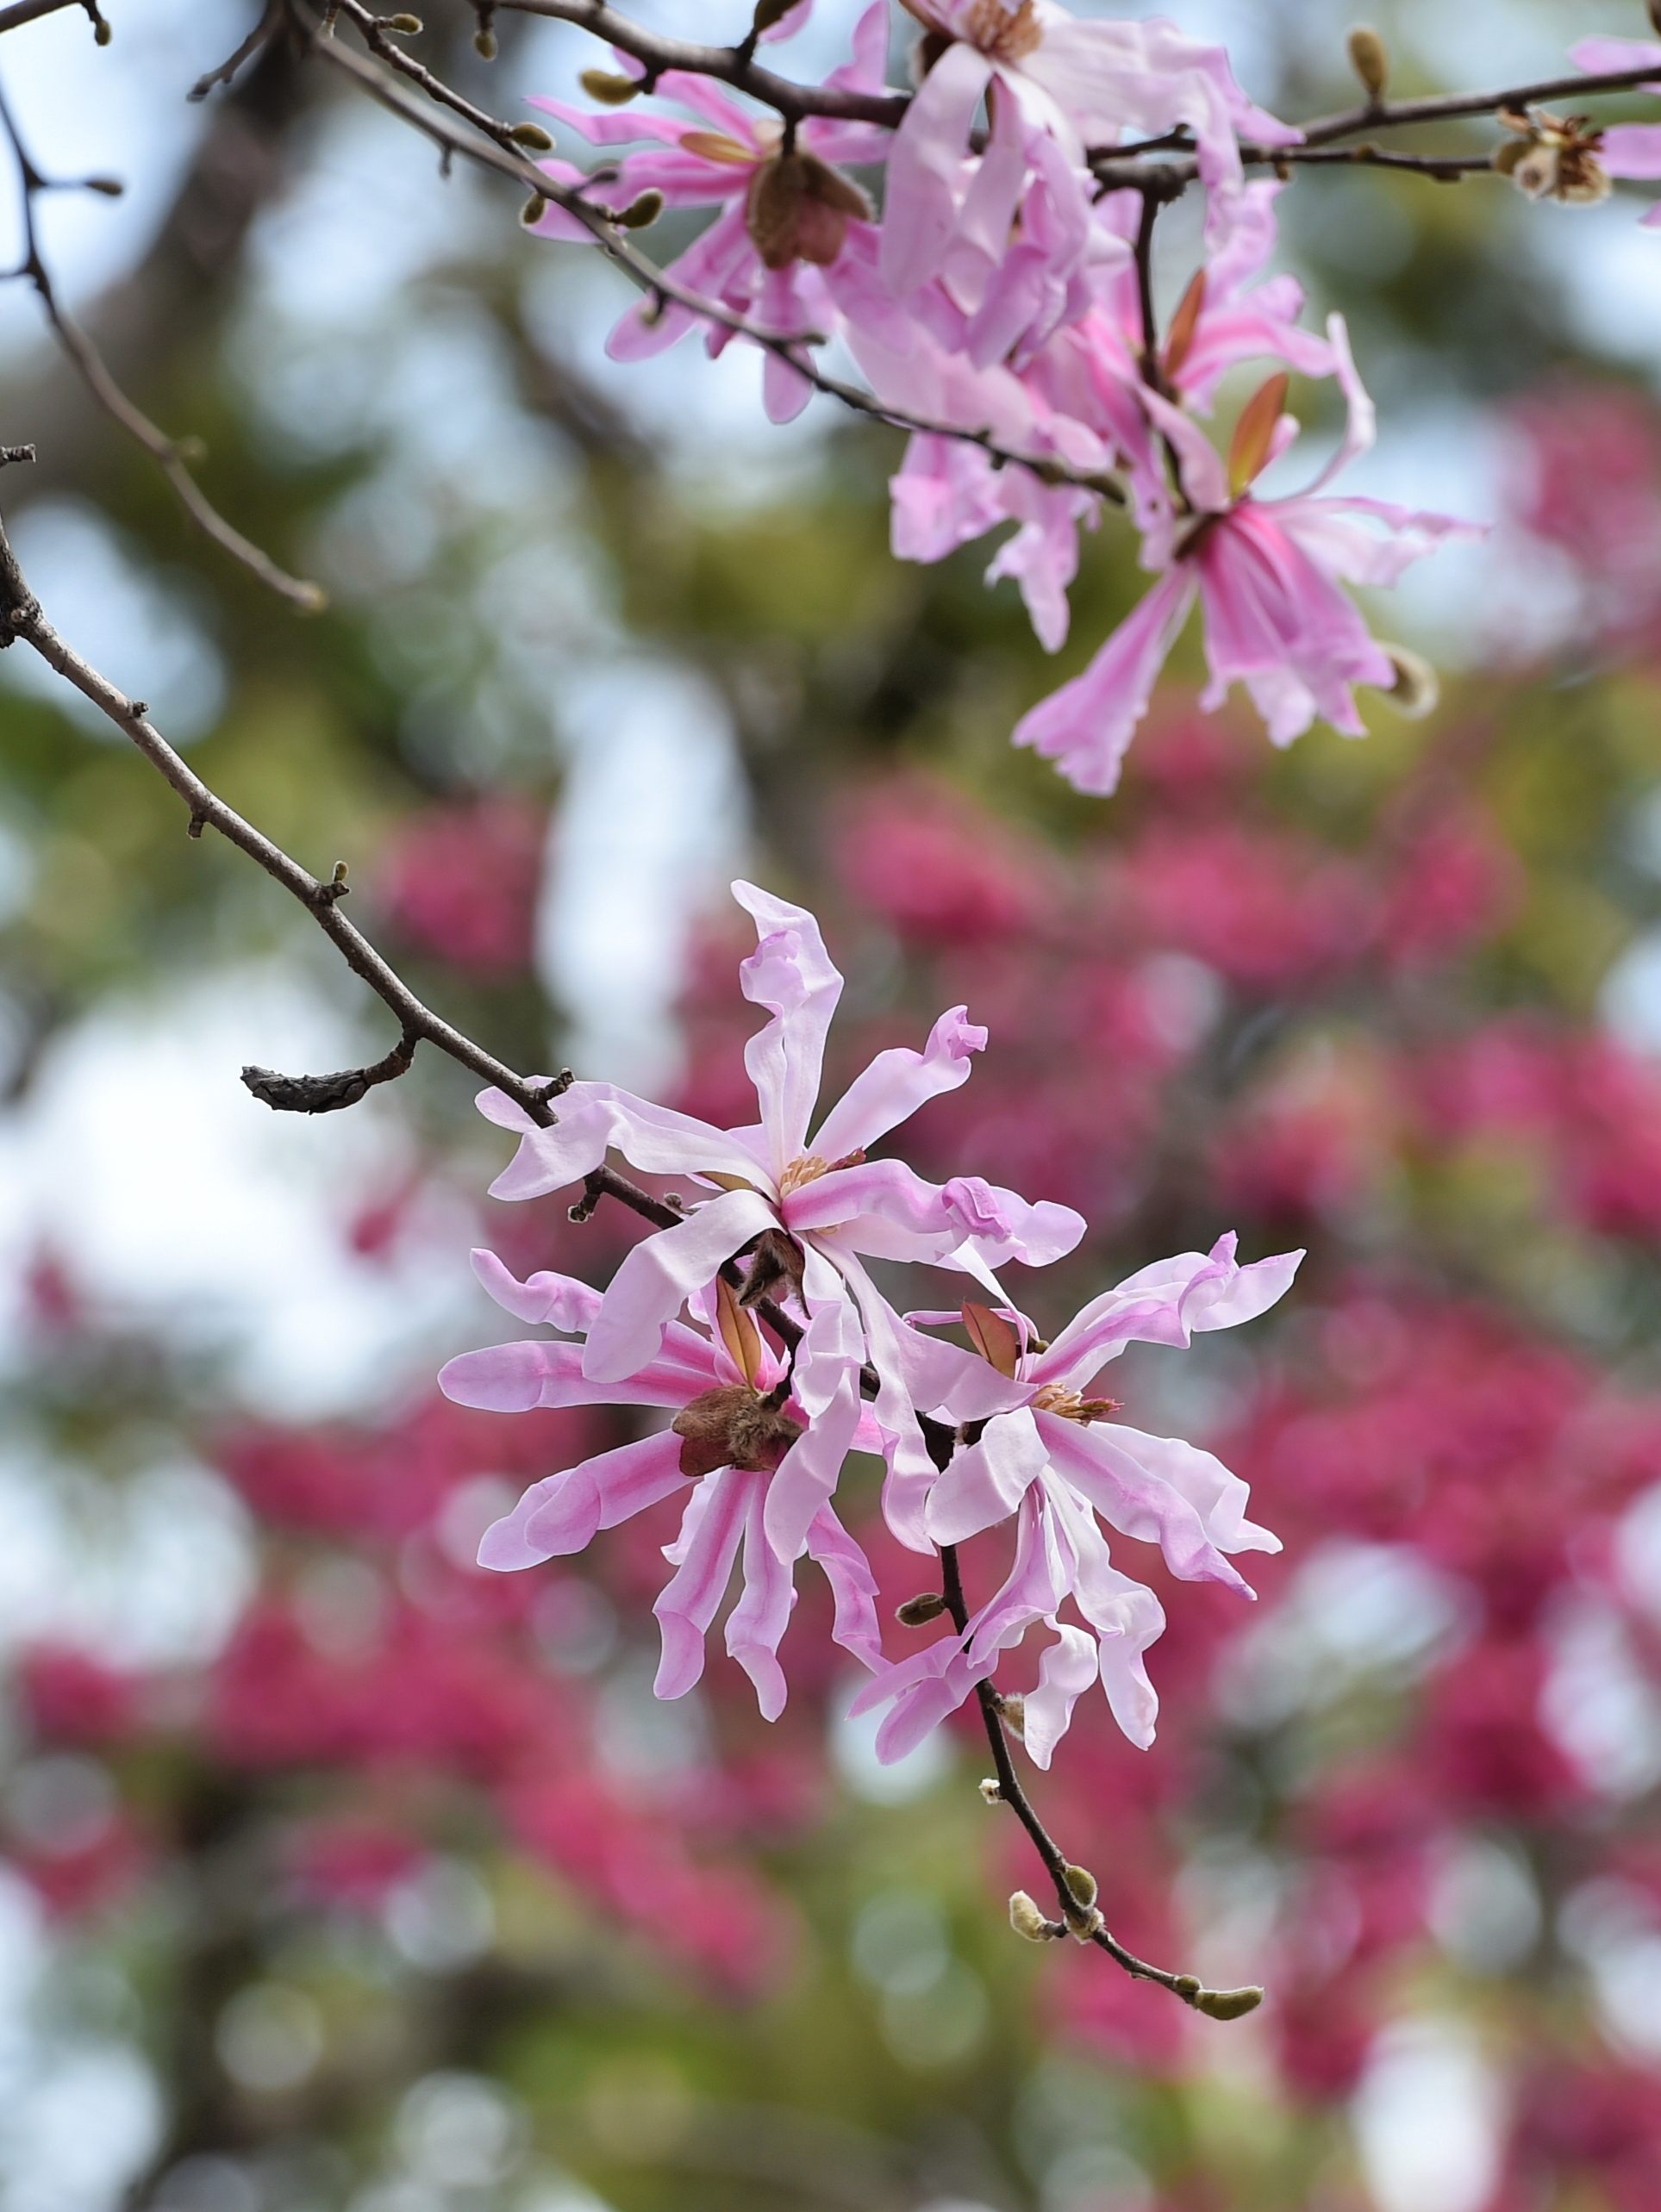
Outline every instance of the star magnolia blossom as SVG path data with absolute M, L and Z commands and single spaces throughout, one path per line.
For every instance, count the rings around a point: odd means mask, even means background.
M 869 125 L 808 118 L 787 153 L 778 120 L 756 118 L 705 77 L 671 70 L 660 74 L 652 90 L 691 110 L 696 123 L 634 109 L 603 115 L 547 97 L 529 102 L 598 147 L 653 140 L 657 148 L 627 154 L 605 178 L 605 202 L 622 207 L 653 190 L 671 208 L 719 207 L 724 212 L 665 272 L 684 287 L 784 337 L 834 327 L 844 315 L 904 344 L 906 323 L 877 273 L 877 235 L 865 195 L 834 165 L 880 160 L 889 134 Z M 692 311 L 671 301 L 656 311 L 643 301 L 626 313 L 608 340 L 608 353 L 622 362 L 648 358 L 674 344 L 701 322 Z M 876 0 L 855 28 L 853 61 L 826 80 L 832 89 L 871 92 L 883 90 L 888 43 L 886 0 Z M 790 421 L 811 397 L 812 385 L 777 354 L 766 355 L 763 400 L 771 421 Z M 592 244 L 592 234 L 577 218 L 549 202 L 532 227 L 538 236 Z M 540 165 L 554 181 L 581 187 L 589 182 L 580 169 L 552 159 Z M 704 321 L 705 349 L 716 358 L 733 339 L 729 327 Z M 615 57 L 627 75 L 643 77 L 642 64 L 621 53 Z
M 1215 185 L 1240 177 L 1238 131 L 1269 144 L 1294 144 L 1299 134 L 1248 102 L 1235 82 L 1224 50 L 1189 41 L 1168 22 L 1081 22 L 1050 0 L 905 0 L 932 40 L 948 41 L 929 66 L 896 135 L 889 165 L 888 205 L 882 244 L 882 271 L 902 297 L 934 275 L 957 230 L 957 177 L 977 114 L 984 99 L 1005 95 L 1027 120 L 1054 138 L 1074 166 L 1082 165 L 1087 150 L 1113 146 L 1123 133 L 1152 137 L 1185 125 L 1195 134 L 1202 177 Z
M 921 1550 L 930 1548 L 921 1524 L 922 1498 L 934 1473 L 905 1383 L 928 1349 L 906 1342 L 900 1320 L 865 1272 L 865 1258 L 926 1262 L 966 1272 L 996 1288 L 990 1270 L 1012 1260 L 1042 1266 L 1073 1249 L 1086 1225 L 1069 1207 L 1028 1201 L 971 1176 L 930 1185 L 898 1160 L 868 1161 L 865 1152 L 929 1099 L 960 1086 L 987 1037 L 959 1006 L 940 1016 L 922 1052 L 895 1048 L 879 1054 L 809 1134 L 818 1096 L 826 1036 L 843 987 L 812 914 L 742 882 L 733 893 L 758 924 L 759 947 L 740 969 L 743 994 L 771 1017 L 746 1047 L 746 1067 L 757 1088 L 761 1120 L 753 1127 L 723 1131 L 603 1082 L 575 1082 L 558 1099 L 556 1125 L 541 1128 L 501 1092 L 485 1091 L 478 1102 L 487 1117 L 520 1133 L 518 1155 L 491 1187 L 497 1197 L 526 1199 L 571 1186 L 598 1168 L 614 1146 L 638 1171 L 685 1178 L 715 1194 L 689 1209 L 684 1219 L 643 1239 L 623 1261 L 588 1326 L 582 1373 L 592 1381 L 617 1380 L 646 1365 L 685 1299 L 705 1289 L 730 1259 L 751 1250 L 751 1290 L 797 1296 L 808 1325 L 795 1362 L 796 1393 L 813 1419 L 790 1479 L 771 1485 L 765 1506 L 770 1536 L 785 1558 L 798 1554 L 818 1505 L 829 1497 L 858 1419 L 859 1366 L 870 1358 L 882 1378 L 874 1415 L 890 1448 L 889 1509 L 896 1533 Z
M 1211 1455 L 1181 1440 L 1152 1436 L 1116 1420 L 1117 1404 L 1091 1393 L 1101 1370 L 1133 1341 L 1186 1347 L 1195 1335 L 1254 1319 L 1286 1293 L 1303 1255 L 1294 1251 L 1240 1268 L 1231 1234 L 1208 1253 L 1189 1252 L 1139 1272 L 1090 1304 L 1041 1351 L 1030 1326 L 1012 1312 L 966 1305 L 963 1316 L 980 1344 L 981 1357 L 957 1355 L 949 1395 L 933 1410 L 957 1423 L 985 1424 L 976 1442 L 956 1453 L 929 1493 L 925 1521 L 937 1543 L 957 1543 L 1015 1516 L 1017 1547 L 1009 1578 L 966 1626 L 878 1674 L 855 1703 L 856 1712 L 890 1706 L 877 1738 L 879 1758 L 900 1758 L 990 1675 L 1001 1655 L 1040 1622 L 1052 1631 L 1035 1690 L 1024 1698 L 1023 1735 L 1034 1761 L 1046 1767 L 1077 1698 L 1099 1675 L 1119 1726 L 1139 1746 L 1152 1742 L 1158 1704 L 1142 1656 L 1165 1625 L 1158 1598 L 1114 1567 L 1100 1523 L 1158 1547 L 1173 1573 L 1253 1594 L 1225 1555 L 1279 1549 L 1278 1540 L 1246 1518 L 1247 1486 Z M 1084 1625 L 1059 1617 L 1070 1599 Z M 933 1324 L 957 1317 L 933 1314 L 912 1318 Z
M 1661 125 L 1617 124 L 1598 134 L 1595 157 L 1605 173 L 1611 178 L 1645 181 L 1661 178 Z M 1658 78 L 1654 90 L 1661 90 L 1661 43 L 1615 37 L 1592 37 L 1572 47 L 1569 56 L 1577 67 L 1590 74 L 1614 73 L 1654 65 Z M 1643 227 L 1661 227 L 1660 202 L 1641 219 Z
M 1452 518 L 1362 498 L 1320 495 L 1343 468 L 1374 442 L 1374 412 L 1355 371 L 1342 318 L 1329 321 L 1336 373 L 1348 401 L 1349 428 L 1338 453 L 1303 493 L 1271 501 L 1250 490 L 1263 467 L 1287 450 L 1297 425 L 1278 411 L 1284 380 L 1272 380 L 1243 415 L 1228 468 L 1187 414 L 1148 389 L 1140 402 L 1175 456 L 1190 512 L 1146 541 L 1146 561 L 1165 573 L 1081 675 L 1028 713 L 1014 738 L 1054 761 L 1077 789 L 1104 794 L 1116 788 L 1126 751 L 1147 707 L 1159 672 L 1196 596 L 1202 604 L 1211 681 L 1201 703 L 1213 710 L 1236 681 L 1244 683 L 1276 745 L 1288 745 L 1320 717 L 1346 735 L 1364 735 L 1352 690 L 1358 682 L 1391 691 L 1402 682 L 1401 663 L 1374 639 L 1341 583 L 1393 584 L 1408 566 L 1451 537 L 1483 535 L 1478 527 Z
M 812 1419 L 759 1331 L 724 1283 L 692 1300 L 702 1328 L 671 1324 L 657 1355 L 632 1374 L 599 1383 L 584 1374 L 581 1344 L 555 1338 L 509 1343 L 458 1356 L 441 1370 L 440 1386 L 455 1403 L 500 1412 L 602 1404 L 675 1409 L 673 1427 L 596 1455 L 534 1484 L 481 1541 L 480 1565 L 514 1571 L 584 1550 L 598 1530 L 612 1528 L 669 1496 L 686 1498 L 679 1536 L 664 1554 L 677 1570 L 654 1605 L 664 1646 L 654 1690 L 664 1699 L 684 1696 L 702 1677 L 707 1638 L 742 1548 L 742 1593 L 727 1621 L 726 1648 L 752 1679 L 764 1717 L 775 1719 L 786 1701 L 786 1683 L 777 1654 L 795 1602 L 792 1554 L 781 1555 L 765 1533 L 765 1502 L 771 1483 L 788 1484 L 807 1449 Z M 817 1506 L 805 1530 L 805 1550 L 826 1574 L 836 1601 L 833 1637 L 870 1667 L 881 1662 L 874 1580 L 864 1554 L 827 1504 Z M 589 1286 L 548 1271 L 521 1282 L 488 1250 L 473 1254 L 475 1269 L 490 1295 L 521 1321 L 553 1325 L 576 1337 L 594 1325 L 602 1299 Z

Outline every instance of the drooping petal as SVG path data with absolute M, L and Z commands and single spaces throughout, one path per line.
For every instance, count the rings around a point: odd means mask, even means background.
M 856 1312 L 846 1298 L 812 1314 L 796 1363 L 796 1395 L 808 1418 L 807 1426 L 785 1455 L 769 1484 L 765 1508 L 766 1536 L 784 1560 L 795 1561 L 806 1543 L 810 1528 L 834 1494 L 844 1460 L 853 1445 L 863 1412 L 859 1372 L 865 1348 Z
M 1047 1647 L 1041 1656 L 1038 1687 L 1025 1694 L 1022 1739 L 1027 1754 L 1041 1770 L 1049 1769 L 1056 1746 L 1067 1729 L 1076 1701 L 1097 1679 L 1101 1667 L 1096 1638 L 1084 1629 L 1052 1620 L 1058 1641 Z
M 1149 705 L 1156 682 L 1193 601 L 1195 580 L 1179 569 L 1158 581 L 1108 639 L 1083 672 L 1040 702 L 1016 725 L 1012 741 L 1055 762 L 1066 780 L 1083 793 L 1108 796 L 1118 786 L 1126 751 Z
M 1597 158 L 1611 177 L 1629 179 L 1652 179 L 1661 177 L 1661 125 L 1625 124 L 1607 128 L 1597 150 Z
M 1229 1327 L 1256 1318 L 1285 1295 L 1303 1256 L 1302 1251 L 1277 1255 L 1241 1268 L 1235 1259 L 1237 1238 L 1230 1232 L 1208 1253 L 1189 1252 L 1152 1264 L 1089 1303 L 1053 1339 L 1048 1350 L 1032 1361 L 1032 1379 L 1074 1389 L 1083 1389 L 1104 1363 L 1133 1341 L 1183 1347 L 1196 1331 Z
M 705 1658 L 704 1638 L 724 1596 L 744 1530 L 746 1512 L 752 1490 L 760 1478 L 728 1469 L 701 1480 L 692 1492 L 678 1542 L 665 1554 L 678 1561 L 678 1570 L 653 1605 L 662 1635 L 662 1656 L 654 1684 L 654 1694 L 665 1701 L 684 1696 L 701 1678 Z
M 478 1557 L 482 1567 L 509 1572 L 583 1550 L 598 1530 L 613 1527 L 684 1486 L 679 1466 L 680 1439 L 669 1430 L 597 1455 L 529 1486 L 509 1514 L 493 1523 L 481 1539 Z
M 872 1670 L 883 1664 L 881 1630 L 876 1603 L 878 1584 L 863 1549 L 827 1507 L 816 1515 L 808 1531 L 807 1552 L 824 1573 L 832 1591 L 834 1610 L 832 1639 Z
M 776 1720 L 786 1703 L 787 1685 L 777 1653 L 796 1600 L 790 1561 L 779 1556 L 765 1533 L 764 1520 L 768 1486 L 765 1475 L 752 1476 L 745 1509 L 743 1542 L 743 1584 L 741 1594 L 728 1619 L 726 1633 L 727 1651 L 746 1671 L 754 1685 L 763 1719 Z
M 584 1372 L 592 1381 L 613 1380 L 636 1372 L 651 1361 L 683 1302 L 713 1280 L 724 1262 L 761 1232 L 777 1224 L 774 1207 L 753 1190 L 730 1191 L 695 1208 L 683 1222 L 647 1236 L 630 1249 L 615 1273 L 590 1330 L 584 1357 Z
M 776 1173 L 803 1153 L 821 1076 L 826 1037 L 843 988 L 843 980 L 827 953 L 816 919 L 811 913 L 741 881 L 733 885 L 733 895 L 757 923 L 758 949 L 740 968 L 740 983 L 746 999 L 768 1011 L 771 1019 L 746 1044 L 745 1062 L 760 1101 L 763 1123 L 771 1143 Z
M 1158 1545 L 1172 1573 L 1182 1580 L 1214 1581 L 1250 1596 L 1249 1586 L 1223 1555 L 1200 1510 L 1171 1481 L 1169 1469 L 1177 1459 L 1137 1449 L 1115 1424 L 1104 1422 L 1085 1424 L 1041 1413 L 1036 1417 L 1056 1477 L 1070 1485 L 1112 1527 L 1137 1540 Z
M 928 1100 L 956 1089 L 969 1077 L 972 1056 L 984 1049 L 989 1032 L 967 1020 L 967 1007 L 959 1005 L 940 1016 L 921 1053 L 901 1046 L 880 1052 L 851 1085 L 826 1117 L 814 1138 L 815 1151 L 829 1161 L 866 1149 L 904 1121 Z
M 1030 1486 L 1042 1474 L 1049 1455 L 1032 1413 L 1023 1408 L 990 1420 L 978 1442 L 957 1451 L 934 1486 L 926 1507 L 925 1524 L 929 1536 L 938 1544 L 957 1544 L 1009 1517 L 1016 1510 Z
M 600 1304 L 600 1293 L 578 1279 L 550 1270 L 540 1271 L 521 1282 L 495 1254 L 481 1247 L 470 1255 L 476 1277 L 496 1303 L 527 1324 L 546 1324 L 571 1333 L 581 1333 L 590 1325 Z

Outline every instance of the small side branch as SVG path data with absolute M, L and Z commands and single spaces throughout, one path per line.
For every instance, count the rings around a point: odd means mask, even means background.
M 252 1064 L 242 1068 L 240 1080 L 254 1098 L 275 1111 L 315 1115 L 339 1111 L 359 1103 L 372 1087 L 398 1079 L 411 1068 L 420 1037 L 417 1032 L 406 1031 L 390 1051 L 373 1065 L 315 1076 L 291 1076 Z
M 318 584 L 292 576 L 218 513 L 186 465 L 193 442 L 172 439 L 141 411 L 120 386 L 93 343 L 63 307 L 40 242 L 35 203 L 42 194 L 61 187 L 39 170 L 26 148 L 3 94 L 0 94 L 0 128 L 9 144 L 19 178 L 24 237 L 23 259 L 9 274 L 32 284 L 58 341 L 100 408 L 154 460 L 192 522 L 212 541 L 261 583 L 302 612 L 317 613 L 326 602 Z M 120 191 L 105 178 L 79 180 L 82 189 Z

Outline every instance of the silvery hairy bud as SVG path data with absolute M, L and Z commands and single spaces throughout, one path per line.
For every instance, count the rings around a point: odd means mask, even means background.
M 1050 1922 L 1029 1894 L 1018 1890 L 1008 1899 L 1008 1913 L 1010 1923 L 1015 1932 L 1027 1941 L 1040 1943 L 1054 1940 L 1061 1932 L 1055 1923 Z

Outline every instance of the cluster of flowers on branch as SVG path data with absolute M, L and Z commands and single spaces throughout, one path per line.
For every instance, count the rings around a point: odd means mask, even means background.
M 628 1251 L 604 1294 L 554 1272 L 519 1280 L 489 1252 L 476 1256 L 484 1285 L 516 1318 L 563 1332 L 459 1355 L 440 1378 L 452 1399 L 493 1411 L 606 1404 L 673 1410 L 669 1426 L 538 1481 L 483 1540 L 481 1564 L 513 1570 L 582 1550 L 595 1536 L 672 1495 L 685 1501 L 671 1579 L 655 1604 L 664 1643 L 658 1694 L 677 1698 L 695 1685 L 740 1549 L 743 1592 L 727 1620 L 727 1648 L 753 1678 L 763 1714 L 776 1717 L 787 1695 L 778 1651 L 795 1602 L 794 1570 L 805 1555 L 831 1583 L 837 1641 L 874 1673 L 855 1710 L 884 1704 L 878 1755 L 897 1758 L 990 1678 L 1001 1657 L 1041 1624 L 1050 1636 L 1021 1707 L 1005 1700 L 1036 1762 L 1046 1766 L 1079 1696 L 1099 1678 L 1125 1734 L 1151 1742 L 1158 1706 L 1143 1656 L 1165 1624 L 1159 1600 L 1113 1562 L 1105 1529 L 1159 1549 L 1171 1574 L 1250 1592 L 1229 1555 L 1277 1544 L 1246 1517 L 1246 1486 L 1207 1451 L 1132 1426 L 1098 1385 L 1102 1370 L 1132 1342 L 1171 1345 L 1256 1317 L 1285 1293 L 1301 1254 L 1239 1265 L 1233 1237 L 1147 1268 L 1096 1298 L 1046 1341 L 1001 1286 L 1000 1267 L 1043 1268 L 1072 1251 L 1087 1227 L 1077 1212 L 964 1175 L 931 1184 L 901 1161 L 868 1154 L 925 1102 L 961 1087 L 987 1037 L 959 1006 L 940 1017 L 923 1050 L 884 1050 L 822 1118 L 816 1112 L 827 1034 L 843 987 L 810 913 L 742 882 L 734 891 L 757 925 L 759 945 L 740 970 L 744 995 L 770 1017 L 745 1049 L 760 1119 L 724 1128 L 596 1081 L 570 1085 L 549 1127 L 496 1091 L 482 1094 L 481 1110 L 521 1138 L 494 1194 L 520 1200 L 595 1182 L 613 1148 L 639 1172 L 685 1179 L 703 1194 L 663 1202 L 666 1222 Z M 885 1661 L 871 1570 L 834 1502 L 846 1459 L 860 1450 L 884 1460 L 884 1517 L 898 1543 L 927 1557 L 996 1527 L 1013 1531 L 1013 1556 L 1002 1586 L 971 1616 L 959 1601 L 946 1631 L 906 1659 Z M 975 1294 L 947 1312 L 899 1312 L 869 1264 L 898 1262 L 966 1275 Z M 915 1627 L 947 1612 L 951 1580 L 909 1611 Z
M 877 0 L 858 19 L 850 60 L 830 74 L 802 114 L 761 116 L 709 76 L 616 49 L 617 71 L 584 73 L 596 110 L 546 97 L 532 103 L 608 159 L 587 171 L 554 155 L 541 165 L 551 180 L 640 227 L 663 209 L 715 209 L 715 220 L 662 272 L 671 286 L 633 305 L 610 336 L 613 357 L 638 360 L 701 327 L 712 356 L 744 334 L 765 344 L 765 402 L 775 421 L 796 415 L 814 392 L 813 347 L 837 339 L 862 370 L 872 409 L 914 432 L 892 487 L 896 556 L 931 562 L 1008 525 L 987 574 L 1017 581 L 1040 641 L 1052 652 L 1065 643 L 1080 537 L 1113 504 L 1135 526 L 1152 589 L 1080 675 L 1027 713 L 1015 732 L 1084 792 L 1111 793 L 1162 664 L 1197 600 L 1203 619 L 1211 707 L 1240 683 L 1278 745 L 1321 720 L 1361 736 L 1357 686 L 1420 712 L 1434 690 L 1421 664 L 1372 636 L 1346 587 L 1389 585 L 1427 551 L 1477 526 L 1327 489 L 1373 441 L 1375 421 L 1339 317 L 1307 328 L 1301 286 L 1267 269 L 1277 242 L 1276 198 L 1302 135 L 1246 99 L 1221 48 L 1194 41 L 1167 22 L 1077 21 L 1052 0 L 906 0 L 920 33 L 910 59 L 916 88 L 892 125 L 867 119 L 889 93 L 890 9 Z M 1493 163 L 1532 196 L 1570 201 L 1607 194 L 1609 177 L 1661 173 L 1661 126 L 1618 125 L 1606 132 L 1527 106 L 1498 114 L 1508 130 Z M 1349 418 L 1339 451 L 1298 492 L 1269 496 L 1260 483 L 1300 434 L 1287 403 L 1291 377 L 1336 382 Z M 1201 260 L 1163 326 L 1155 304 L 1152 234 L 1160 208 L 1193 178 L 1207 196 Z M 1592 82 L 1661 65 L 1661 46 L 1594 38 L 1574 51 Z M 1266 365 L 1223 451 L 1206 427 L 1229 371 Z M 557 202 L 528 211 L 539 234 L 591 243 L 593 229 Z M 1352 55 L 1377 109 L 1389 65 L 1377 39 L 1360 33 Z M 759 33 L 771 41 L 801 30 L 809 9 L 798 4 Z M 1127 159 L 1147 146 L 1187 149 L 1187 169 Z M 1248 182 L 1252 163 L 1281 170 Z

